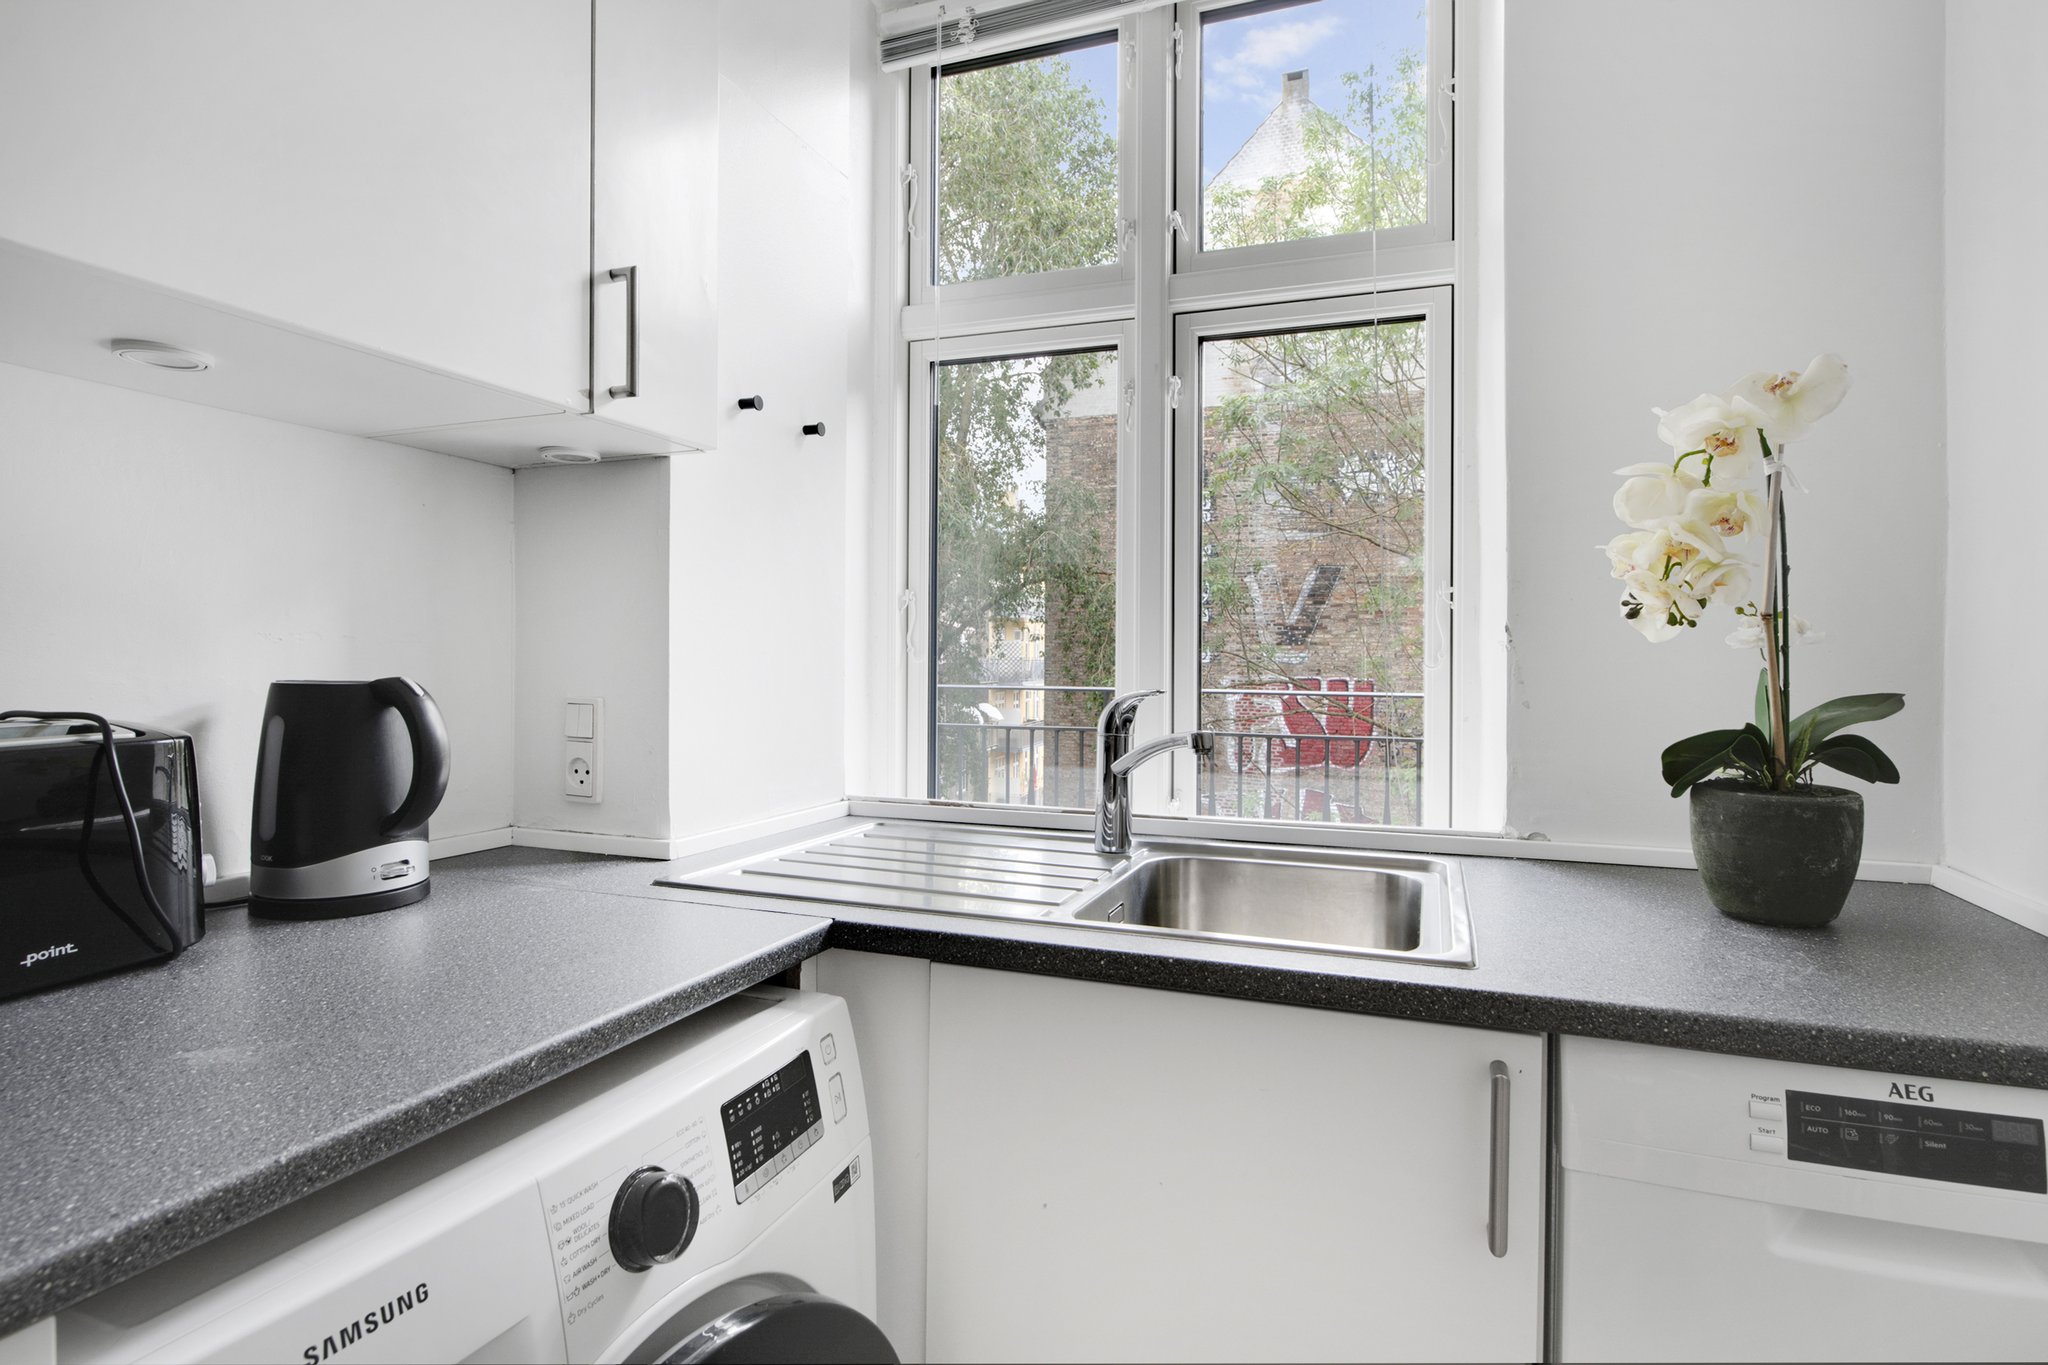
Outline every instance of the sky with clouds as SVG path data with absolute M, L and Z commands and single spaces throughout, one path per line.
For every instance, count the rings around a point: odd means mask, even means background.
M 1343 114 L 1346 102 L 1341 76 L 1373 67 L 1384 76 L 1390 74 L 1403 51 L 1420 51 L 1425 44 L 1424 0 L 1306 0 L 1302 3 L 1244 12 L 1212 11 L 1202 33 L 1203 101 L 1202 158 L 1205 184 L 1279 102 L 1283 75 L 1293 70 L 1308 70 L 1312 99 L 1327 111 Z M 1062 54 L 1074 78 L 1096 93 L 1113 128 L 1119 90 L 1118 51 L 1114 41 Z
M 1307 3 L 1232 17 L 1227 10 L 1205 24 L 1203 36 L 1203 172 L 1205 183 L 1229 159 L 1278 102 L 1283 74 L 1296 70 L 1309 71 L 1311 96 L 1323 109 L 1342 114 L 1346 103 L 1340 76 L 1374 67 L 1383 75 L 1391 73 L 1402 51 L 1423 49 L 1426 29 L 1420 0 L 1313 0 Z

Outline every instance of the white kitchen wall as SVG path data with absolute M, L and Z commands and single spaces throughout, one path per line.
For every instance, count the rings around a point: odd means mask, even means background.
M 902 224 L 893 192 L 901 172 L 889 149 L 900 85 L 871 57 L 879 40 L 878 13 L 867 4 L 853 7 L 851 78 L 846 122 L 854 137 L 848 188 L 864 211 L 851 214 L 847 374 L 849 444 L 845 512 L 846 563 L 845 608 L 847 646 L 845 666 L 846 788 L 850 794 L 894 790 L 895 777 L 884 761 L 891 727 L 877 720 L 893 713 L 895 667 L 902 654 L 894 589 L 894 553 L 903 500 L 890 494 L 903 462 L 898 456 L 904 405 L 893 401 L 904 253 L 890 252 L 886 266 L 878 243 L 894 239 Z
M 2026 568 L 2038 541 L 2040 510 L 2048 501 L 2048 474 L 2031 405 L 2048 365 L 2041 319 L 2048 314 L 2048 271 L 2035 230 L 2048 211 L 2048 112 L 2040 101 L 2048 70 L 2048 7 L 2032 0 L 1972 0 L 1947 6 L 1946 313 L 1949 513 L 1944 751 L 1946 862 L 1959 871 L 2048 908 L 2048 709 L 2048 636 L 2035 624 L 2039 601 Z
M 411 676 L 433 693 L 447 720 L 453 756 L 451 784 L 430 828 L 435 839 L 503 829 L 511 817 L 513 479 L 499 468 L 0 364 L 0 695 L 0 707 L 77 708 L 193 733 L 200 773 L 204 845 L 225 877 L 247 874 L 254 757 L 267 686 L 273 679 Z
M 516 516 L 516 601 L 515 824 L 522 829 L 666 840 L 670 833 L 669 778 L 669 678 L 670 464 L 665 458 L 519 470 L 514 477 Z M 598 803 L 565 795 L 564 702 L 573 696 L 604 701 L 603 788 Z M 625 844 L 600 846 L 602 851 L 666 853 L 666 846 L 637 849 Z
M 782 98 L 786 81 L 723 79 L 721 83 L 721 395 L 762 394 L 766 410 L 744 413 L 728 398 L 717 451 L 675 462 L 671 703 L 676 723 L 673 795 L 678 837 L 706 834 L 833 803 L 845 796 L 845 514 L 848 461 L 862 443 L 847 414 L 852 198 L 846 169 L 845 68 L 835 82 L 821 75 L 815 84 L 839 91 L 831 111 L 821 114 L 804 98 Z M 847 6 L 814 6 L 805 28 L 821 56 L 847 62 Z M 825 436 L 806 436 L 803 425 L 823 421 Z
M 1747 719 L 1758 660 L 1724 646 L 1729 617 L 1717 610 L 1693 636 L 1651 647 L 1617 619 L 1615 586 L 1596 547 L 1620 529 L 1608 509 L 1618 467 L 1659 455 L 1650 406 L 1674 406 L 1753 369 L 1797 367 L 1826 349 L 1847 357 L 1857 385 L 1840 410 L 1791 456 L 1810 493 L 1791 498 L 1792 604 L 1830 638 L 1796 657 L 1795 707 L 1854 691 L 1902 690 L 1908 709 L 1868 732 L 1898 761 L 1905 783 L 1868 791 L 1867 859 L 1931 862 L 1941 855 L 1944 520 L 1942 286 L 1943 7 L 1913 0 L 1717 0 L 1713 3 L 1622 4 L 1607 0 L 1517 0 L 1506 6 L 1506 462 L 1509 473 L 1510 655 L 1507 815 L 1513 829 L 1561 840 L 1684 848 L 1687 807 L 1660 789 L 1657 754 L 1674 738 Z

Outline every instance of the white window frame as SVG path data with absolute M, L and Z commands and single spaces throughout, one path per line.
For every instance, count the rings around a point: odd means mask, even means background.
M 1112 36 L 1118 70 L 1117 128 L 1118 150 L 1117 258 L 1113 263 L 942 285 L 935 284 L 938 231 L 939 176 L 934 139 L 936 84 L 945 65 L 923 65 L 909 69 L 911 164 L 918 166 L 918 182 L 926 187 L 917 206 L 922 228 L 912 242 L 909 307 L 904 320 L 907 337 L 934 336 L 941 306 L 947 330 L 972 330 L 1013 320 L 1019 312 L 1108 316 L 1128 312 L 1133 272 L 1132 221 L 1134 148 L 1139 140 L 1135 78 L 1137 43 L 1131 18 L 1005 51 L 975 54 L 957 65 L 984 66 L 1027 57 L 1035 50 L 1072 44 L 1102 35 Z
M 1453 0 L 1427 0 L 1428 145 L 1442 150 L 1426 169 L 1427 222 L 1403 227 L 1217 250 L 1201 250 L 1202 196 L 1201 121 L 1204 15 L 1230 10 L 1265 8 L 1265 0 L 1200 0 L 1175 6 L 1174 25 L 1179 36 L 1180 68 L 1175 85 L 1174 150 L 1175 207 L 1186 230 L 1176 240 L 1172 297 L 1177 306 L 1283 297 L 1340 280 L 1371 282 L 1383 289 L 1447 281 L 1454 267 L 1453 255 L 1454 77 L 1455 48 Z
M 1456 749 L 1446 742 L 1452 710 L 1454 632 L 1446 609 L 1460 499 L 1453 468 L 1451 432 L 1452 293 L 1442 286 L 1243 307 L 1180 315 L 1175 328 L 1175 372 L 1181 379 L 1174 425 L 1173 488 L 1173 729 L 1192 730 L 1199 724 L 1201 613 L 1202 368 L 1199 349 L 1206 340 L 1418 318 L 1425 324 L 1424 471 L 1425 488 L 1424 663 L 1421 826 L 1450 824 L 1452 776 L 1449 762 L 1430 758 Z M 1191 754 L 1175 755 L 1173 811 L 1187 815 L 1195 810 L 1197 771 Z
M 1121 397 L 1131 381 L 1134 328 L 1128 321 L 1030 329 L 913 342 L 909 348 L 909 439 L 906 579 L 915 592 L 918 609 L 913 629 L 923 648 L 916 650 L 908 692 L 903 754 L 906 794 L 929 798 L 934 656 L 931 626 L 936 605 L 931 596 L 936 509 L 932 414 L 934 365 L 952 362 L 990 360 L 1089 350 L 1111 350 L 1117 358 L 1116 388 Z M 1117 434 L 1116 605 L 1118 623 L 1114 687 L 1126 691 L 1137 671 L 1130 613 L 1140 610 L 1137 584 L 1141 576 L 1135 528 L 1143 521 L 1131 423 L 1120 406 Z
M 1471 710 L 1494 701 L 1466 682 L 1482 653 L 1469 637 L 1481 617 L 1463 608 L 1479 595 L 1477 539 L 1479 487 L 1468 436 L 1453 442 L 1452 413 L 1466 414 L 1471 401 L 1469 352 L 1453 338 L 1453 303 L 1467 210 L 1452 200 L 1451 181 L 1474 173 L 1452 113 L 1456 66 L 1471 56 L 1451 21 L 1481 0 L 1428 0 L 1432 137 L 1448 135 L 1449 147 L 1432 168 L 1428 225 L 1206 253 L 1180 248 L 1169 228 L 1169 211 L 1199 215 L 1200 14 L 1246 0 L 1185 0 L 1127 15 L 1114 25 L 1120 46 L 1119 136 L 1120 257 L 1114 265 L 933 287 L 932 64 L 909 67 L 896 79 L 895 136 L 921 186 L 907 236 L 900 168 L 881 159 L 876 188 L 888 273 L 902 281 L 894 428 L 908 444 L 896 514 L 902 578 L 883 587 L 902 604 L 905 635 L 892 696 L 876 695 L 870 714 L 884 737 L 873 753 L 901 761 L 892 794 L 929 800 L 932 461 L 931 363 L 1115 345 L 1124 403 L 1118 439 L 1116 688 L 1169 688 L 1173 711 L 1157 702 L 1140 714 L 1141 736 L 1192 725 L 1198 696 L 1184 680 L 1198 676 L 1199 572 L 1178 562 L 1198 552 L 1175 473 L 1199 454 L 1198 381 L 1190 362 L 1175 363 L 1185 343 L 1213 321 L 1225 331 L 1260 331 L 1266 319 L 1322 316 L 1335 321 L 1418 315 L 1429 318 L 1427 592 L 1431 625 L 1440 632 L 1441 654 L 1427 671 L 1425 736 L 1443 737 L 1425 768 L 1424 825 L 1444 828 L 1469 809 L 1489 771 L 1466 734 Z M 1133 774 L 1134 807 L 1141 813 L 1192 814 L 1193 759 L 1179 755 Z M 1086 24 L 1047 33 L 1007 49 L 1015 53 L 1112 29 L 1110 24 Z M 986 807 L 1022 819 L 1031 806 Z M 1175 27 L 1182 36 L 1181 72 L 1173 64 Z M 1176 375 L 1185 377 L 1177 406 L 1169 398 Z M 967 51 L 979 63 L 999 49 Z M 1446 587 L 1460 585 L 1456 614 Z M 1300 824 L 1304 836 L 1330 825 Z

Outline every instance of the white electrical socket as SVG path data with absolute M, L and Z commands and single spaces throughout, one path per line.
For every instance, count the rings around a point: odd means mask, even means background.
M 597 797 L 597 770 L 595 761 L 596 745 L 589 741 L 565 741 L 564 794 L 571 797 L 595 801 Z
M 563 789 L 565 796 L 592 803 L 601 803 L 603 792 L 603 704 L 600 698 L 570 698 L 564 705 L 564 748 Z

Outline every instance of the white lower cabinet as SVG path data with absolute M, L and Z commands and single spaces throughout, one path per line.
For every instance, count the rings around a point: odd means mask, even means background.
M 927 1231 L 927 1358 L 934 1360 L 1534 1360 L 1542 1357 L 1544 1047 L 1541 1037 L 936 964 L 930 979 Z M 1506 1107 L 1505 1189 L 1494 1185 L 1495 1090 Z

